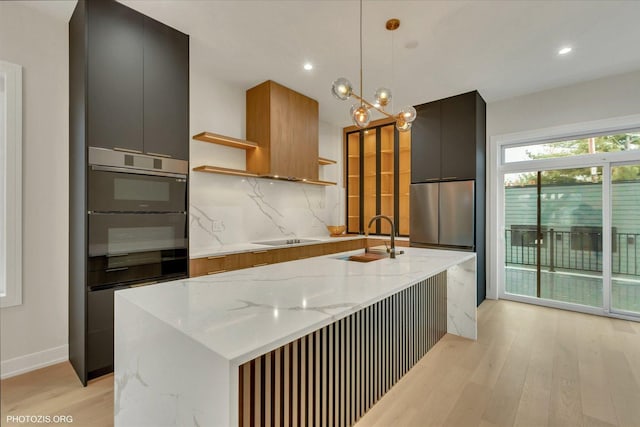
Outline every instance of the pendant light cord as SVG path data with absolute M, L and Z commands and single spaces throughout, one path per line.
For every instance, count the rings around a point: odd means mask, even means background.
M 363 0 L 360 0 L 360 55 L 360 93 L 361 97 L 364 97 L 363 88 L 363 50 L 362 23 L 362 4 Z M 365 106 L 363 102 L 361 102 L 361 106 Z

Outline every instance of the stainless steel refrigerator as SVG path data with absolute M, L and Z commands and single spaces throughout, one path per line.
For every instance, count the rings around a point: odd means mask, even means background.
M 411 184 L 410 191 L 410 246 L 433 247 L 445 247 L 475 251 L 475 199 L 474 194 L 475 180 L 457 181 Z

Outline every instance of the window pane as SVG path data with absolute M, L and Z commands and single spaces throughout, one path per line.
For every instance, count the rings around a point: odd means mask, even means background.
M 597 136 L 585 138 L 534 144 L 524 146 L 504 147 L 504 163 L 563 157 L 568 157 L 577 155 L 634 150 L 640 149 L 640 131 L 634 131 L 634 132 Z

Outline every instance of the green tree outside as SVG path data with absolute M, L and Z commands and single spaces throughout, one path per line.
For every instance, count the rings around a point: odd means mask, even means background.
M 573 140 L 561 141 L 542 145 L 542 152 L 531 151 L 527 150 L 527 156 L 533 160 L 564 157 L 593 153 L 616 152 L 640 149 L 640 133 L 623 133 L 621 134 L 600 136 Z M 582 168 L 544 171 L 541 176 L 543 185 L 554 184 L 573 184 L 602 182 L 601 168 L 588 168 Z M 612 181 L 629 181 L 640 180 L 640 166 L 631 165 L 612 168 Z M 510 181 L 507 185 L 514 186 L 536 185 L 537 173 L 524 173 L 519 175 L 518 179 Z

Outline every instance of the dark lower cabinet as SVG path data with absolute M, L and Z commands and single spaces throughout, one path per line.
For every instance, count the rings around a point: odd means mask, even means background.
M 113 370 L 114 356 L 114 289 L 105 289 L 107 290 L 88 291 L 87 296 L 87 309 L 88 313 L 87 332 L 87 369 L 89 377 L 95 377 Z

